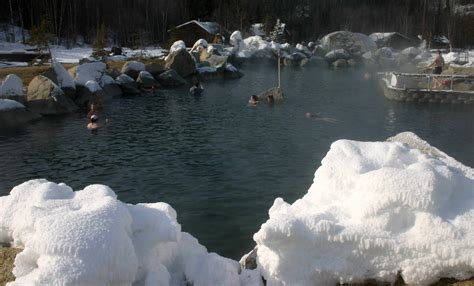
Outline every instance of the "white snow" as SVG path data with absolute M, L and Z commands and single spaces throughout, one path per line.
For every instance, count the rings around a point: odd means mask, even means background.
M 55 62 L 52 66 L 56 73 L 59 87 L 64 88 L 75 88 L 75 84 L 74 81 L 62 64 Z
M 12 109 L 25 108 L 25 106 L 19 102 L 14 100 L 6 99 L 0 99 L 0 111 L 10 110 Z M 0 241 L 2 236 L 1 233 L 1 229 L 0 231 Z M 1 214 L 1 210 L 0 212 Z
M 271 57 L 273 54 L 272 49 L 272 45 L 268 41 L 264 40 L 259 36 L 252 36 L 243 40 L 238 47 L 237 56 L 242 58 L 257 57 Z
M 106 86 L 105 85 L 114 83 L 114 80 L 110 76 L 106 74 L 106 64 L 101 62 L 95 62 L 91 63 L 85 63 L 78 66 L 76 72 L 75 83 L 79 85 L 84 85 L 90 80 L 95 81 L 102 87 Z
M 237 262 L 207 251 L 196 239 L 182 231 L 176 219 L 176 213 L 167 203 L 128 205 L 117 200 L 116 195 L 109 187 L 102 185 L 91 185 L 80 191 L 75 192 L 65 184 L 57 184 L 40 179 L 26 182 L 12 189 L 10 195 L 0 198 L 0 242 L 12 242 L 13 246 L 25 249 L 16 258 L 13 272 L 17 279 L 8 285 L 129 285 L 136 283 L 143 285 L 185 285 L 189 283 L 196 286 L 217 285 L 240 286 L 239 266 Z
M 0 87 L 0 97 L 3 96 L 23 96 L 24 94 L 23 87 L 23 83 L 21 79 L 17 75 L 13 74 L 9 74 L 5 79 Z
M 191 51 L 199 51 L 208 47 L 208 42 L 204 39 L 201 39 L 197 40 L 191 49 Z
M 314 182 L 305 196 L 291 205 L 277 198 L 269 211 L 270 218 L 254 236 L 258 249 L 258 265 L 268 285 L 334 285 L 340 282 L 360 282 L 369 278 L 393 282 L 399 270 L 407 284 L 425 285 L 434 282 L 441 277 L 468 278 L 474 274 L 474 170 L 463 165 L 410 133 L 403 133 L 390 140 L 402 142 L 361 142 L 342 140 L 334 142 L 315 174 Z
M 62 63 L 77 63 L 82 59 L 91 56 L 93 49 L 91 48 L 78 48 L 66 49 L 65 47 L 59 46 L 55 46 L 51 48 L 51 50 L 52 56 L 55 61 Z

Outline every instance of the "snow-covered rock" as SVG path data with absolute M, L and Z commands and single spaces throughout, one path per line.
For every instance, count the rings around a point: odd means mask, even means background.
M 243 39 L 240 31 L 234 31 L 231 35 L 229 40 L 230 44 L 231 45 L 238 48 Z
M 402 133 L 386 142 L 361 142 L 342 140 L 334 142 L 315 174 L 314 182 L 305 196 L 290 205 L 278 197 L 269 211 L 269 219 L 254 236 L 258 249 L 258 266 L 268 285 L 334 285 L 338 283 L 356 283 L 372 278 L 393 283 L 399 271 L 407 284 L 425 285 L 435 282 L 441 277 L 452 277 L 458 279 L 468 279 L 474 272 L 474 170 L 456 161 L 411 133 Z
M 238 262 L 208 252 L 195 238 L 182 231 L 176 219 L 176 213 L 167 203 L 128 205 L 117 200 L 116 195 L 109 187 L 101 185 L 92 185 L 75 192 L 66 184 L 57 184 L 43 180 L 32 180 L 15 187 L 8 196 L 0 197 L 0 242 L 7 242 L 24 250 L 16 256 L 14 272 L 16 280 L 9 285 L 127 285 L 135 284 L 146 285 L 183 285 L 190 284 L 195 286 L 218 285 L 239 286 L 240 282 Z
M 270 57 L 273 55 L 272 48 L 271 44 L 267 41 L 263 39 L 259 36 L 253 36 L 245 39 L 241 43 L 237 52 L 237 56 L 242 58 L 259 57 Z
M 94 93 L 100 91 L 101 89 L 100 85 L 94 80 L 90 80 L 85 83 L 85 87 L 92 93 Z
M 0 98 L 11 98 L 22 97 L 24 94 L 23 87 L 23 83 L 21 79 L 17 75 L 13 74 L 9 74 L 5 79 L 1 85 L 0 88 Z
M 200 39 L 198 40 L 197 40 L 191 49 L 191 52 L 196 51 L 202 51 L 200 50 L 204 49 L 208 48 L 208 42 L 204 39 Z
M 321 44 L 325 51 L 331 51 L 337 49 L 344 49 L 352 54 L 361 54 L 366 52 L 376 50 L 377 46 L 373 40 L 368 36 L 364 34 L 358 33 L 354 33 L 347 31 L 339 31 L 328 34 L 321 39 Z
M 85 63 L 78 66 L 75 72 L 75 84 L 84 86 L 88 80 L 92 80 L 96 81 L 101 87 L 103 87 L 109 84 L 113 84 L 115 83 L 112 77 L 109 76 L 106 72 L 106 64 L 102 62 L 94 62 L 90 63 Z
M 170 48 L 169 52 L 170 54 L 175 53 L 181 50 L 186 50 L 186 45 L 184 41 L 180 40 L 179 41 L 175 41 Z

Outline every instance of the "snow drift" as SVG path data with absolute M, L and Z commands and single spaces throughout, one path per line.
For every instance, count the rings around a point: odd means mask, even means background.
M 135 282 L 144 285 L 184 285 L 188 283 L 195 285 L 239 285 L 239 263 L 212 253 L 211 254 L 190 235 L 181 231 L 181 227 L 176 220 L 176 212 L 166 203 L 128 205 L 117 200 L 114 192 L 105 185 L 91 185 L 80 191 L 75 192 L 65 184 L 57 184 L 43 180 L 31 180 L 13 188 L 9 196 L 0 197 L 0 242 L 9 242 L 24 249 L 16 258 L 13 272 L 17 279 L 9 285 L 130 285 Z
M 333 285 L 340 282 L 359 282 L 369 278 L 393 282 L 399 270 L 407 284 L 426 284 L 437 281 L 441 277 L 468 278 L 474 275 L 474 170 L 464 166 L 410 133 L 402 133 L 393 140 L 402 142 L 361 142 L 340 140 L 333 143 L 320 168 L 316 171 L 313 185 L 305 196 L 291 205 L 277 198 L 269 211 L 270 218 L 254 236 L 258 249 L 258 263 L 260 271 L 267 281 L 267 285 Z

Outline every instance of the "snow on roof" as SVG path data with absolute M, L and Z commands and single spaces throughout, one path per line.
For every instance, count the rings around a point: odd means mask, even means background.
M 8 110 L 21 108 L 25 108 L 25 106 L 19 102 L 14 100 L 6 99 L 0 99 L 0 111 L 3 110 Z
M 315 174 L 313 183 L 305 196 L 291 205 L 280 198 L 276 199 L 269 211 L 269 219 L 254 236 L 258 250 L 257 263 L 269 285 L 335 285 L 341 283 L 357 283 L 369 278 L 374 278 L 381 281 L 394 282 L 399 271 L 407 284 L 427 285 L 435 282 L 441 277 L 469 278 L 474 270 L 474 179 L 474 170 L 456 161 L 411 133 L 407 132 L 397 136 L 389 142 L 361 142 L 342 140 L 334 142 Z
M 220 29 L 220 25 L 216 22 L 204 22 L 193 20 L 182 24 L 178 26 L 176 26 L 176 28 L 180 28 L 190 24 L 195 24 L 199 26 L 206 31 L 211 34 L 215 34 L 219 33 Z

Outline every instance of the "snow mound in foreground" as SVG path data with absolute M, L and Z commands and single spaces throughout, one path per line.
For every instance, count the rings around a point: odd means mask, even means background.
M 17 75 L 13 74 L 9 74 L 5 79 L 3 83 L 3 84 L 0 85 L 0 96 L 10 96 L 14 97 L 17 96 L 21 96 L 24 94 L 23 87 L 23 83 L 21 79 Z
M 474 170 L 461 164 L 417 137 L 412 133 L 403 133 L 389 139 L 394 142 L 361 142 L 340 140 L 333 143 L 321 166 L 316 172 L 313 184 L 306 195 L 291 205 L 277 198 L 269 211 L 270 218 L 254 236 L 258 249 L 258 267 L 269 285 L 334 285 L 340 282 L 358 282 L 368 278 L 393 282 L 399 270 L 407 284 L 425 284 L 437 281 L 441 277 L 468 278 L 474 275 Z
M 115 194 L 109 187 L 101 185 L 91 185 L 80 191 L 75 192 L 65 184 L 57 184 L 43 180 L 31 180 L 13 188 L 9 196 L 0 197 L 0 242 L 10 242 L 15 246 L 25 249 L 16 257 L 13 272 L 17 279 L 8 285 L 130 285 L 135 282 L 141 285 L 184 285 L 188 283 L 195 285 L 239 285 L 239 263 L 210 253 L 189 234 L 181 232 L 181 228 L 176 219 L 176 213 L 168 204 L 162 203 L 130 205 L 118 201 Z

